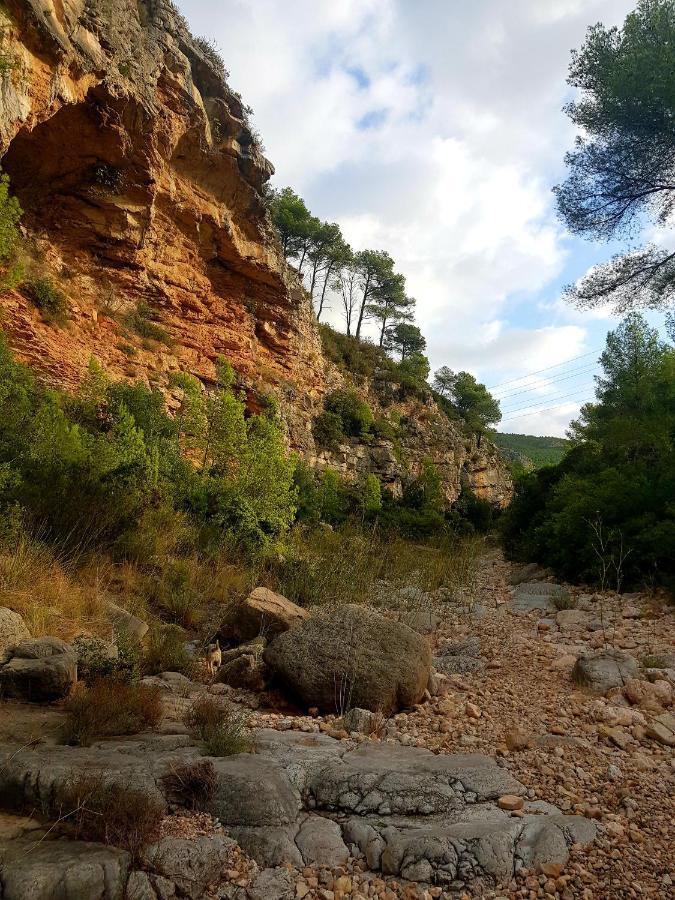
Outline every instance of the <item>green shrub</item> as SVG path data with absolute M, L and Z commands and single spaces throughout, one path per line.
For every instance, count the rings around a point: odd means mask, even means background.
M 212 39 L 201 36 L 193 37 L 194 42 L 208 60 L 219 75 L 225 80 L 229 77 L 229 73 L 225 65 L 220 48 Z
M 553 597 L 553 603 L 557 611 L 567 610 L 576 608 L 577 604 L 576 597 L 571 594 L 567 591 L 565 591 L 561 594 Z
M 185 647 L 186 635 L 180 626 L 173 624 L 157 625 L 150 629 L 148 642 L 142 662 L 143 671 L 147 674 L 152 675 L 167 671 L 171 671 L 189 675 L 193 673 L 195 668 L 195 661 Z
M 340 418 L 344 432 L 350 436 L 358 437 L 368 433 L 374 421 L 373 413 L 369 406 L 354 388 L 344 388 L 334 391 L 325 398 L 324 405 L 326 411 L 336 414 Z
M 139 674 L 140 655 L 137 647 L 127 641 L 118 639 L 116 645 L 109 644 L 97 637 L 88 637 L 80 635 L 71 643 L 78 657 L 78 679 L 90 684 L 104 678 L 113 678 L 120 681 L 130 682 L 136 679 Z
M 194 736 L 203 743 L 204 752 L 210 756 L 222 757 L 250 751 L 252 746 L 251 741 L 248 736 L 242 714 L 208 696 L 200 696 L 186 712 L 184 721 Z
M 358 483 L 356 494 L 363 517 L 367 519 L 375 517 L 382 510 L 382 495 L 380 481 L 374 474 L 369 473 Z
M 372 425 L 372 432 L 378 439 L 393 441 L 397 438 L 398 432 L 395 426 L 387 419 L 383 417 L 376 417 Z
M 165 344 L 170 347 L 173 346 L 173 339 L 166 329 L 158 324 L 159 317 L 157 312 L 144 302 L 140 302 L 134 311 L 130 312 L 126 317 L 126 323 L 129 328 L 141 337 L 149 341 Z
M 23 289 L 27 296 L 42 313 L 46 320 L 58 324 L 62 324 L 67 320 L 68 302 L 64 294 L 57 288 L 49 277 L 44 276 L 32 278 L 24 282 Z
M 22 214 L 22 210 L 19 201 L 9 193 L 9 177 L 5 174 L 0 174 L 0 263 L 5 262 L 11 255 L 16 246 L 19 236 L 19 232 L 17 226 Z
M 320 447 L 333 450 L 337 448 L 346 439 L 341 416 L 337 413 L 325 410 L 314 418 L 312 427 L 313 435 L 316 442 Z

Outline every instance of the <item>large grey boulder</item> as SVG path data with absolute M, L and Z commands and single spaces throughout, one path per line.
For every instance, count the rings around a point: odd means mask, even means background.
M 47 746 L 25 747 L 17 754 L 15 745 L 0 745 L 0 796 L 6 808 L 58 808 L 62 798 L 68 794 L 73 780 L 81 777 L 100 779 L 103 783 L 138 792 L 150 802 L 164 805 L 164 797 L 158 786 L 160 775 L 164 773 L 171 762 L 195 758 L 197 751 L 191 748 L 175 749 L 168 742 L 139 740 L 114 742 L 106 741 L 87 747 Z
M 30 638 L 30 633 L 21 615 L 14 611 L 4 607 L 0 607 L 0 663 L 6 661 L 5 656 L 6 652 L 19 643 Z
M 187 839 L 175 837 L 166 837 L 144 849 L 142 855 L 143 862 L 151 871 L 173 882 L 182 896 L 196 900 L 200 900 L 205 896 L 207 885 L 219 881 L 237 843 L 221 834 L 215 834 Z
M 0 849 L 0 896 L 5 900 L 123 900 L 130 862 L 130 855 L 122 850 L 93 843 L 64 841 L 41 842 L 21 841 L 10 842 Z
M 595 692 L 603 694 L 615 687 L 621 687 L 628 681 L 637 677 L 639 672 L 639 666 L 637 660 L 627 652 L 615 649 L 606 649 L 580 655 L 575 663 L 572 673 L 572 679 L 579 684 Z
M 111 601 L 107 601 L 105 607 L 107 616 L 117 635 L 136 643 L 140 643 L 148 632 L 150 626 L 145 622 Z
M 347 605 L 315 614 L 299 626 L 276 637 L 265 650 L 264 659 L 271 671 L 290 691 L 308 706 L 315 706 L 327 712 L 342 712 L 354 706 L 387 714 L 420 702 L 426 688 L 431 668 L 431 655 L 429 645 L 423 637 L 402 623 L 384 617 L 367 608 L 355 605 Z
M 220 632 L 223 639 L 241 642 L 251 640 L 259 636 L 270 638 L 299 625 L 309 617 L 308 611 L 298 606 L 281 595 L 263 587 L 258 587 L 251 592 L 245 600 L 230 607 L 222 624 Z
M 77 680 L 77 655 L 68 644 L 56 637 L 44 637 L 25 641 L 16 645 L 8 651 L 10 659 L 0 667 L 0 691 L 4 696 L 36 702 L 50 702 L 66 697 Z

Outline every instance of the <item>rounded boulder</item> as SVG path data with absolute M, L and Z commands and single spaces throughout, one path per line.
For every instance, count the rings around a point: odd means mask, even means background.
M 426 639 L 403 623 L 391 620 L 367 608 L 355 605 L 346 605 L 329 611 L 319 611 L 295 628 L 279 635 L 269 644 L 264 653 L 264 659 L 272 674 L 296 697 L 309 707 L 315 706 L 327 713 L 342 713 L 354 707 L 390 714 L 399 709 L 417 704 L 423 697 L 431 670 L 431 652 Z

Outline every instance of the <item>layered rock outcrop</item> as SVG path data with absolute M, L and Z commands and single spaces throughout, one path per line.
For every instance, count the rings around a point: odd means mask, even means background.
M 265 210 L 265 186 L 274 169 L 263 155 L 241 97 L 227 86 L 222 65 L 205 42 L 193 38 L 171 0 L 7 0 L 0 10 L 3 67 L 0 73 L 0 162 L 23 206 L 24 264 L 29 273 L 48 275 L 68 300 L 68 322 L 61 328 L 49 323 L 19 289 L 2 294 L 3 325 L 15 353 L 53 383 L 71 388 L 80 381 L 92 355 L 115 377 L 142 379 L 163 389 L 171 400 L 170 373 L 188 370 L 208 385 L 214 380 L 216 359 L 223 355 L 235 367 L 253 409 L 260 394 L 274 393 L 288 426 L 289 443 L 313 463 L 326 463 L 314 445 L 310 424 L 336 374 L 324 358 L 310 300 L 292 269 L 285 263 Z M 346 448 L 346 460 L 332 459 L 350 477 L 373 470 L 394 490 L 429 457 L 442 472 L 449 500 L 457 496 L 463 471 L 476 494 L 503 506 L 510 498 L 510 480 L 493 447 L 481 448 L 433 412 L 413 423 L 399 457 L 389 445 Z
M 3 76 L 0 118 L 0 155 L 25 211 L 23 222 L 29 236 L 30 266 L 48 268 L 69 300 L 69 322 L 63 330 L 49 326 L 19 291 L 3 296 L 7 330 L 17 353 L 57 383 L 75 385 L 93 354 L 113 374 L 163 383 L 171 370 L 187 369 L 208 383 L 219 355 L 227 356 L 251 390 L 262 386 L 295 394 L 296 405 L 309 404 L 322 392 L 324 363 L 309 301 L 276 246 L 264 208 L 263 188 L 273 171 L 251 130 L 241 98 L 227 87 L 216 59 L 193 38 L 169 0 L 38 0 L 9 0 L 4 18 L 4 45 L 11 57 L 11 70 Z M 167 336 L 166 343 L 142 339 L 126 324 L 142 302 Z

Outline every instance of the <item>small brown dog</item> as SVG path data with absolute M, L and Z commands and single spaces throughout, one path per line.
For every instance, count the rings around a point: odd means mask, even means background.
M 211 677 L 215 676 L 215 675 L 222 664 L 222 653 L 218 639 L 216 642 L 208 644 L 205 657 L 208 671 Z

